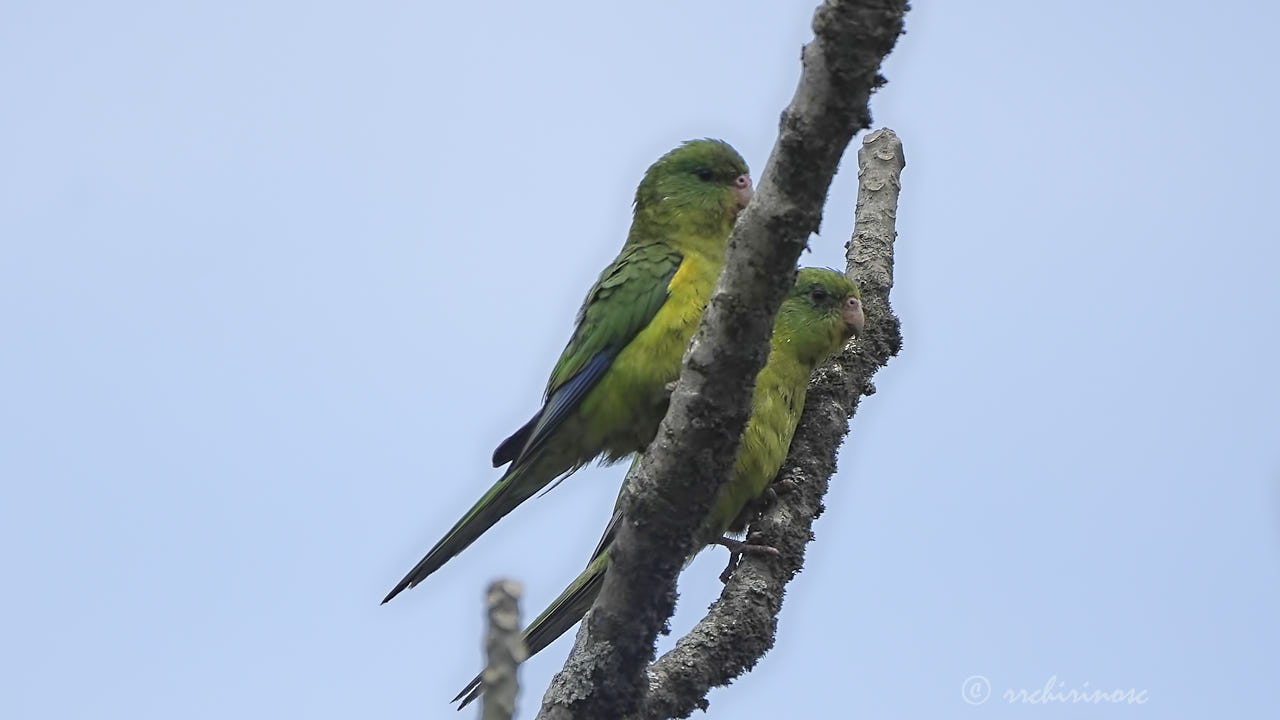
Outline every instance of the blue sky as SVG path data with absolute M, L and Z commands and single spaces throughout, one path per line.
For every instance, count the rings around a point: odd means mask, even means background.
M 488 453 L 533 411 L 583 294 L 625 236 L 632 190 L 648 163 L 684 138 L 725 137 L 760 171 L 799 72 L 799 46 L 809 38 L 809 3 L 517 4 L 5 3 L 0 9 L 0 373 L 0 553 L 7 581 L 0 602 L 0 716 L 15 718 L 454 717 L 447 702 L 480 665 L 482 588 L 496 575 L 522 579 L 530 618 L 577 572 L 602 528 L 622 470 L 590 468 L 510 517 L 439 574 L 384 608 L 377 601 L 494 478 Z M 1277 10 L 1259 3 L 1215 13 L 1202 3 L 918 3 L 872 103 L 877 125 L 893 126 L 907 146 L 894 299 L 907 342 L 857 416 L 804 572 L 789 588 L 777 646 L 750 675 L 711 695 L 710 717 L 1093 717 L 1090 706 L 1008 704 L 1005 689 L 1138 688 L 1149 702 L 1104 711 L 1133 718 L 1269 717 L 1280 654 L 1280 292 L 1275 218 Z M 824 225 L 805 264 L 838 265 L 852 225 L 853 156 L 832 187 Z M 683 577 L 675 632 L 689 628 L 716 594 L 723 553 L 708 551 Z M 569 646 L 562 641 L 525 666 L 521 717 L 530 717 Z M 994 697 L 973 707 L 960 694 L 970 676 L 987 677 Z

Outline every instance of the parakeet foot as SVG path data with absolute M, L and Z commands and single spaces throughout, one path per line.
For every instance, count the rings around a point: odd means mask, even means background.
M 776 548 L 766 545 L 751 544 L 728 537 L 722 537 L 712 542 L 725 547 L 730 551 L 730 557 L 726 567 L 719 577 L 722 583 L 727 583 L 732 573 L 736 568 L 744 554 L 755 554 L 777 556 L 778 552 Z
M 781 479 L 767 486 L 760 495 L 745 506 L 731 528 L 744 528 L 751 522 L 767 511 L 774 507 L 780 497 L 791 493 L 798 489 L 798 485 L 790 479 Z
M 761 496 L 761 512 L 773 506 L 779 497 L 795 491 L 798 487 L 795 482 L 787 478 L 783 478 L 769 485 Z

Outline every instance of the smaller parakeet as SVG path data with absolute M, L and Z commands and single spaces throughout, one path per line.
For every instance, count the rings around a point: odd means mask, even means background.
M 385 596 L 383 603 L 424 580 L 520 504 L 558 478 L 570 474 L 597 457 L 611 463 L 639 451 L 654 437 L 670 396 L 665 386 L 678 378 L 682 358 L 722 268 L 728 237 L 737 216 L 753 195 L 748 168 L 739 154 L 724 141 L 706 139 L 686 142 L 652 163 L 636 190 L 631 230 L 619 255 L 602 273 L 581 307 L 573 335 L 552 372 L 540 411 L 498 446 L 493 455 L 493 466 L 509 465 L 496 482 Z
M 694 554 L 711 544 L 723 544 L 731 550 L 731 561 L 722 579 L 726 579 L 742 551 L 773 551 L 770 547 L 752 546 L 727 537 L 726 533 L 741 534 L 750 520 L 752 503 L 764 493 L 784 462 L 804 405 L 809 379 L 816 367 L 834 354 L 851 338 L 861 332 L 865 321 L 859 291 L 849 280 L 835 270 L 806 268 L 799 271 L 796 283 L 778 312 L 766 365 L 758 374 L 752 400 L 752 412 L 745 429 L 730 480 L 720 488 L 711 511 L 696 533 Z M 536 654 L 582 619 L 598 595 L 609 566 L 609 546 L 621 517 L 617 510 L 586 569 L 523 633 L 529 656 Z M 456 698 L 463 706 L 478 697 L 482 690 L 478 676 Z

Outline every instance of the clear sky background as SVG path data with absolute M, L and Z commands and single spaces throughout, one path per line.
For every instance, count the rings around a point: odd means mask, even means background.
M 381 608 L 383 595 L 494 478 L 490 451 L 533 412 L 582 296 L 625 237 L 633 188 L 649 162 L 685 138 L 715 136 L 732 142 L 759 173 L 796 80 L 813 2 L 477 3 L 5 3 L 0 6 L 0 553 L 0 716 L 7 718 L 454 717 L 447 701 L 480 667 L 483 586 L 497 575 L 522 579 L 530 618 L 579 570 L 604 524 L 622 469 L 588 468 L 512 516 L 425 584 Z M 890 82 L 872 101 L 876 123 L 896 129 L 906 146 L 894 296 L 906 342 L 857 416 L 803 573 L 789 588 L 777 646 L 746 678 L 711 694 L 710 717 L 1273 717 L 1280 656 L 1280 260 L 1276 219 L 1278 12 L 1265 2 L 1218 8 L 1199 2 L 919 2 L 885 71 Z M 1042 687 L 1054 676 L 1068 688 L 1146 689 L 1142 707 L 1010 706 L 1001 692 Z M 850 152 L 805 264 L 840 265 L 852 222 L 856 175 Z M 683 576 L 675 632 L 689 628 L 718 591 L 723 552 L 711 550 Z M 530 718 L 569 647 L 563 640 L 524 667 L 521 717 Z M 995 697 L 977 708 L 963 702 L 960 687 L 973 674 L 988 678 Z

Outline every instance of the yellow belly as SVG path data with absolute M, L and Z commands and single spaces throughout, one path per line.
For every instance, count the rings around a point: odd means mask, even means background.
M 583 400 L 579 417 L 600 419 L 582 428 L 587 442 L 603 451 L 606 462 L 612 462 L 640 449 L 651 440 L 665 411 L 668 394 L 665 386 L 678 378 L 682 358 L 716 281 L 721 265 L 696 254 L 688 254 L 668 285 L 668 298 L 647 326 L 619 353 L 598 385 Z M 605 433 L 603 428 L 612 428 L 613 432 Z

